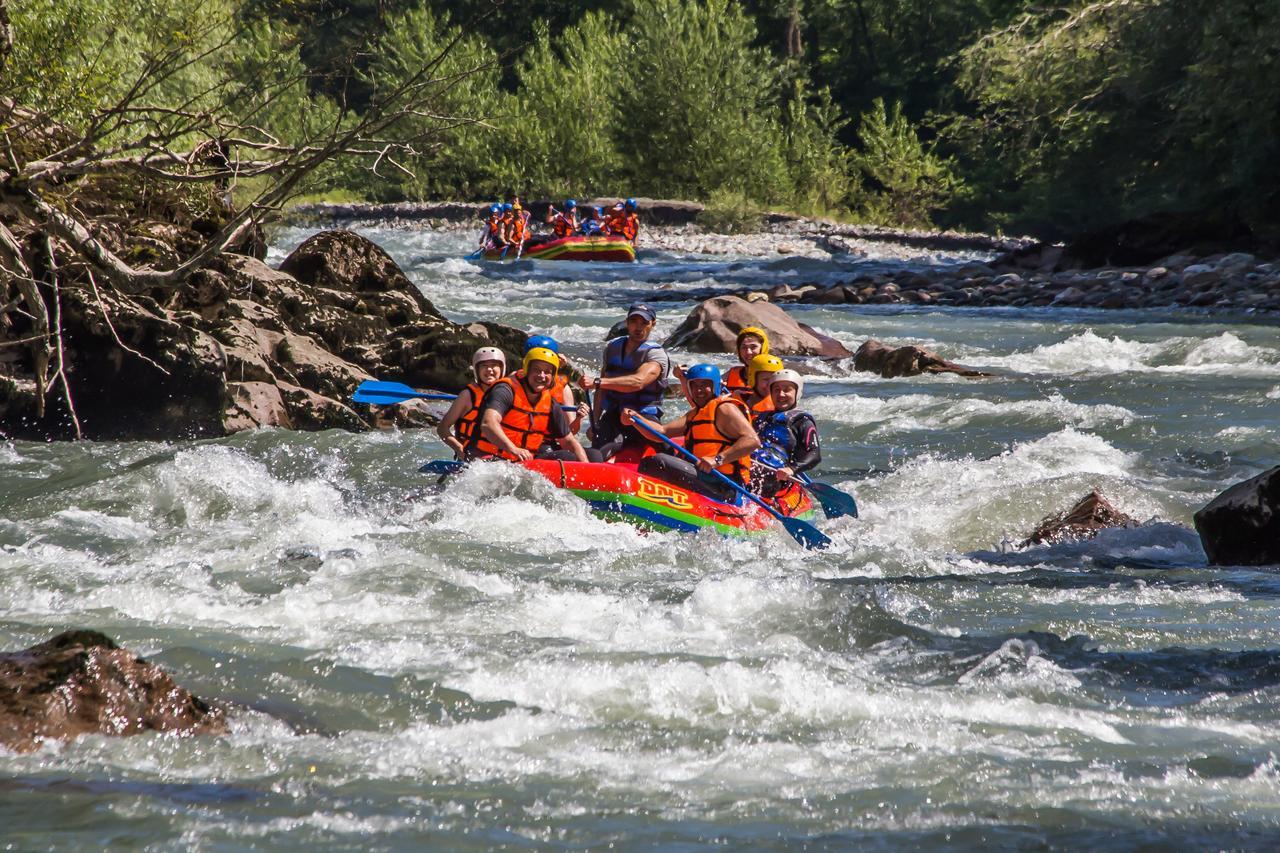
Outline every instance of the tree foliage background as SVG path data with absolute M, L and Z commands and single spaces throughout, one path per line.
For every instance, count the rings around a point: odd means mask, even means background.
M 725 199 L 911 226 L 945 225 L 1063 235 L 1160 210 L 1226 209 L 1272 235 L 1280 222 L 1280 3 L 1268 0 L 839 0 L 530 0 L 517 4 L 485 0 L 171 0 L 27 0 L 9 6 L 14 38 L 2 61 L 27 99 L 43 99 L 66 116 L 112 91 L 149 40 L 204 37 L 212 15 L 244 30 L 233 51 L 208 56 L 154 95 L 163 102 L 197 98 L 214 65 L 236 69 L 245 114 L 269 116 L 273 132 L 307 137 L 309 125 L 360 113 L 384 91 L 448 47 L 439 73 L 457 78 L 440 109 L 414 118 L 441 143 L 373 169 L 335 165 L 312 176 L 310 190 L 379 199 L 446 197 L 481 199 L 513 191 L 556 196 L 607 194 Z M 305 81 L 287 97 L 255 103 L 256 81 L 271 75 Z M 130 28 L 133 6 L 165 9 L 165 28 Z

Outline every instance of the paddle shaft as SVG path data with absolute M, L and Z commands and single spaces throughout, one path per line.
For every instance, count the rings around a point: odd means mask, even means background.
M 787 518 L 760 498 L 714 468 L 709 472 L 735 491 L 754 502 L 780 521 Z M 633 418 L 631 423 L 646 432 L 656 437 L 668 446 L 674 449 L 682 456 L 696 465 L 702 461 L 696 455 L 674 441 L 663 433 L 653 428 L 638 418 Z

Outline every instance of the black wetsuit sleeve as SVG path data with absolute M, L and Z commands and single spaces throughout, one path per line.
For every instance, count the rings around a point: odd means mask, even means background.
M 493 385 L 484 396 L 478 417 L 482 420 L 488 410 L 496 410 L 500 419 L 504 417 L 514 405 L 514 390 L 506 384 Z
M 821 460 L 818 432 L 815 421 L 810 416 L 802 416 L 796 418 L 791 427 L 795 442 L 791 460 L 791 467 L 797 471 L 806 471 L 813 468 L 819 464 Z

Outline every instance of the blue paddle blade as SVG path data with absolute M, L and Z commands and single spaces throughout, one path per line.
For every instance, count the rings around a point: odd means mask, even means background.
M 419 470 L 421 473 L 444 474 L 455 474 L 462 470 L 465 466 L 464 462 L 453 460 L 432 460 L 421 466 Z
M 457 396 L 416 390 L 402 383 L 372 380 L 367 380 L 360 383 L 352 397 L 353 402 L 380 405 L 394 405 L 412 399 L 443 400 L 453 400 Z
M 821 550 L 830 546 L 832 540 L 815 527 L 804 520 L 780 515 L 775 516 L 797 542 L 807 549 L 814 550 Z
M 850 495 L 828 484 L 807 479 L 805 486 L 818 501 L 827 517 L 834 518 L 848 516 L 858 518 L 858 511 L 855 499 Z

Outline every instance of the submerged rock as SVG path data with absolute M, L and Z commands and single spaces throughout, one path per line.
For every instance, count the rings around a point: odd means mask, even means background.
M 1079 501 L 1066 512 L 1043 519 L 1037 527 L 1018 547 L 1039 544 L 1050 544 L 1064 541 L 1092 538 L 1101 530 L 1111 528 L 1138 527 L 1140 522 L 1119 510 L 1098 491 L 1094 490 Z
M 1280 465 L 1253 478 L 1236 484 L 1219 495 L 1194 515 L 1194 524 L 1210 563 L 1214 565 L 1280 565 Z
M 164 670 L 117 646 L 111 639 L 96 631 L 72 630 L 23 651 L 0 653 L 0 746 L 20 752 L 35 750 L 44 740 L 70 740 L 82 734 L 127 735 L 155 731 L 181 735 L 224 734 L 227 730 L 225 714 L 176 684 Z
M 738 331 L 747 326 L 762 327 L 770 337 L 770 353 L 781 356 L 818 356 L 828 358 L 842 358 L 853 355 L 842 343 L 793 320 L 783 309 L 769 302 L 762 301 L 750 302 L 737 296 L 720 296 L 706 300 L 693 309 L 683 323 L 666 339 L 664 346 L 685 348 L 695 352 L 734 352 Z
M 922 373 L 955 373 L 972 379 L 991 375 L 944 359 L 929 350 L 913 345 L 894 348 L 874 339 L 869 339 L 860 346 L 854 356 L 854 368 L 859 371 L 876 373 L 886 378 L 893 378 L 918 375 Z

